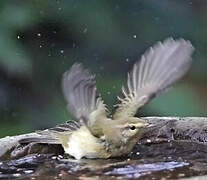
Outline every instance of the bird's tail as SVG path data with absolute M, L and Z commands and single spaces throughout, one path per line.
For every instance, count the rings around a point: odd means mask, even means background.
M 61 144 L 59 140 L 54 136 L 49 136 L 41 135 L 37 133 L 37 134 L 32 135 L 34 136 L 25 137 L 19 140 L 19 143 L 22 144 L 36 143 L 45 144 Z

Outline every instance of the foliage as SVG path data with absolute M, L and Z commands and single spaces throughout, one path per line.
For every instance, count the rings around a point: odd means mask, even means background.
M 206 81 L 207 53 L 206 49 L 207 43 L 207 25 L 206 21 L 207 11 L 207 2 L 203 0 L 198 1 L 194 0 L 178 1 L 180 0 L 167 0 L 163 1 L 143 0 L 120 1 L 70 0 L 45 1 L 37 0 L 31 1 L 8 0 L 0 2 L 0 19 L 1 23 L 0 34 L 0 121 L 1 125 L 0 130 L 0 136 L 9 135 L 26 132 L 37 129 L 49 127 L 73 117 L 67 111 L 65 102 L 62 95 L 61 88 L 61 79 L 63 72 L 67 70 L 74 62 L 81 62 L 93 72 L 97 74 L 97 80 L 98 88 L 111 108 L 115 101 L 115 97 L 119 92 L 121 86 L 124 82 L 127 71 L 129 71 L 133 64 L 147 48 L 156 42 L 170 36 L 177 38 L 180 37 L 191 40 L 196 49 L 194 57 L 195 61 L 190 72 L 176 88 L 171 90 L 166 94 L 155 100 L 150 104 L 141 110 L 140 114 L 144 116 L 149 115 L 196 116 L 207 115 L 206 104 L 207 95 L 205 94 L 207 88 Z

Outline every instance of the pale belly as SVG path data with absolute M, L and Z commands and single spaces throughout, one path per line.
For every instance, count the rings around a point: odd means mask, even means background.
M 65 153 L 66 153 L 72 156 L 77 159 L 81 159 L 82 157 L 91 158 L 106 158 L 110 157 L 109 153 L 105 150 L 103 143 L 100 142 L 99 139 L 93 136 L 86 127 L 81 127 L 80 129 L 72 133 L 68 140 L 67 145 L 69 146 L 65 147 L 64 146 Z

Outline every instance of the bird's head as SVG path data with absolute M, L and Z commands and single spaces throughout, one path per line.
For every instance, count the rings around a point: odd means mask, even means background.
M 111 123 L 109 128 L 109 125 L 106 129 L 104 134 L 105 134 L 106 139 L 112 143 L 119 144 L 127 144 L 133 141 L 133 142 L 137 142 L 141 136 L 143 132 L 147 127 L 149 125 L 145 121 L 138 118 L 132 117 L 129 118 L 117 120 L 112 120 L 112 125 Z
M 117 129 L 118 131 L 119 129 L 120 134 L 124 140 L 129 141 L 131 139 L 136 138 L 138 141 L 137 137 L 138 139 L 142 133 L 146 128 L 148 125 L 149 124 L 145 122 L 145 121 L 138 118 L 133 118 L 135 117 L 131 118 L 120 120 L 116 127 Z

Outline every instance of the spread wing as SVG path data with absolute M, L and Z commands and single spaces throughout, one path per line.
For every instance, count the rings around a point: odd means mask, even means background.
M 69 71 L 65 73 L 63 77 L 62 84 L 63 92 L 68 104 L 68 107 L 70 111 L 82 124 L 82 125 L 86 125 L 89 129 L 95 135 L 99 134 L 101 130 L 101 127 L 98 127 L 99 123 L 102 119 L 107 118 L 107 110 L 105 105 L 103 102 L 102 98 L 98 95 L 95 82 L 95 76 L 91 75 L 88 70 L 84 69 L 82 65 L 80 64 L 74 64 Z
M 148 102 L 154 97 L 174 83 L 184 75 L 190 67 L 192 60 L 191 56 L 194 49 L 190 42 L 183 39 L 175 40 L 171 38 L 167 38 L 163 43 L 159 42 L 152 47 L 142 55 L 141 60 L 136 63 L 135 64 L 132 70 L 128 75 L 127 86 L 122 88 L 123 98 L 118 97 L 120 104 L 116 105 L 117 107 L 116 111 L 114 115 L 114 119 L 118 119 L 120 118 L 134 116 L 139 108 Z

